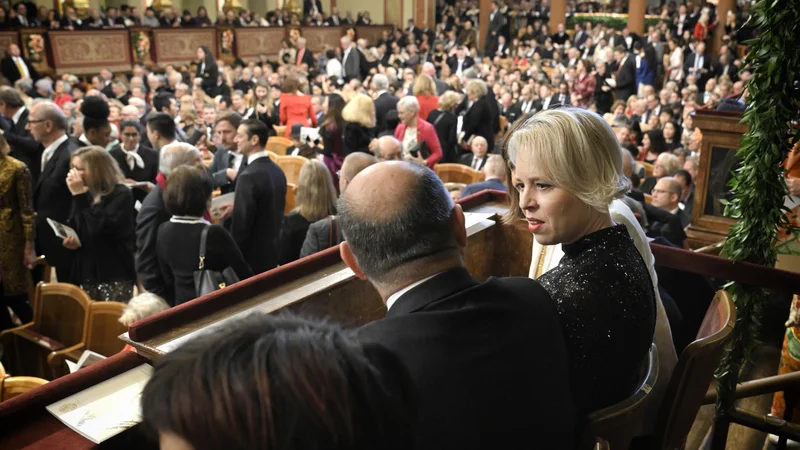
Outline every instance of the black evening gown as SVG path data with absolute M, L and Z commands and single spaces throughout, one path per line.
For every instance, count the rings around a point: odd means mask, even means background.
M 648 269 L 623 225 L 617 225 L 590 234 L 571 244 L 562 245 L 564 255 L 558 266 L 547 272 L 538 279 L 554 300 L 560 316 L 569 355 L 573 396 L 580 413 L 588 413 L 614 404 L 630 396 L 637 388 L 643 375 L 642 368 L 653 339 L 656 315 L 655 295 Z

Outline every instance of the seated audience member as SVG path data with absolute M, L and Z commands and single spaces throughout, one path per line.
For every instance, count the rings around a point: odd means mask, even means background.
M 270 159 L 265 148 L 269 135 L 269 131 L 264 123 L 256 119 L 247 119 L 239 125 L 235 139 L 237 150 L 245 159 L 243 168 L 238 176 L 230 229 L 232 236 L 254 273 L 258 274 L 277 267 L 279 259 L 279 247 L 278 243 L 286 196 L 286 178 L 280 167 Z
M 110 113 L 108 103 L 99 97 L 93 96 L 89 96 L 83 99 L 81 110 L 83 117 L 83 122 L 84 134 L 78 138 L 82 145 L 89 146 L 96 146 L 105 148 L 111 140 L 111 134 L 112 130 L 109 120 Z
M 142 395 L 142 417 L 148 428 L 156 433 L 163 450 L 262 449 L 314 449 L 318 450 L 361 449 L 405 450 L 413 448 L 415 405 L 413 386 L 407 371 L 393 354 L 380 346 L 358 343 L 348 333 L 330 325 L 317 324 L 298 318 L 273 316 L 256 313 L 214 333 L 205 335 L 184 345 L 160 359 Z
M 433 168 L 442 158 L 442 149 L 435 129 L 432 124 L 419 117 L 419 103 L 415 97 L 404 97 L 397 103 L 397 112 L 401 122 L 395 130 L 394 137 L 403 143 L 403 158 L 422 164 L 427 164 L 429 168 Z M 427 149 L 428 155 L 424 155 L 424 149 Z
M 641 147 L 639 148 L 638 161 L 653 164 L 655 163 L 659 155 L 668 151 L 662 130 L 658 129 L 652 129 L 643 133 L 641 143 Z
M 343 239 L 337 216 L 329 216 L 315 222 L 309 226 L 303 243 L 300 252 L 300 258 L 313 254 L 339 244 Z M 344 193 L 347 186 L 352 179 L 360 172 L 371 165 L 377 162 L 373 156 L 365 153 L 358 152 L 348 155 L 345 159 L 342 166 L 339 178 L 339 189 L 341 193 Z
M 136 219 L 136 272 L 142 285 L 147 291 L 166 299 L 167 292 L 172 292 L 172 285 L 166 285 L 161 275 L 156 254 L 158 226 L 170 220 L 170 215 L 165 208 L 164 199 L 164 182 L 158 182 L 144 199 Z M 203 164 L 199 150 L 190 145 L 176 143 L 163 148 L 160 158 L 159 167 L 159 173 L 166 181 L 175 168 L 184 165 L 199 166 Z
M 70 280 L 87 292 L 92 299 L 97 301 L 110 300 L 124 302 L 131 298 L 136 278 L 134 263 L 134 246 L 135 242 L 134 223 L 134 200 L 130 189 L 122 184 L 123 177 L 115 161 L 102 147 L 84 147 L 76 151 L 71 158 L 71 169 L 66 178 L 66 183 L 72 195 L 72 211 L 67 223 L 77 233 L 78 239 L 71 237 L 64 238 L 63 246 L 75 252 Z
M 674 176 L 682 186 L 682 192 L 680 202 L 685 213 L 689 221 L 691 221 L 694 203 L 694 193 L 695 189 L 692 176 L 689 171 L 682 169 L 675 171 Z
M 299 175 L 296 206 L 290 213 L 284 216 L 280 234 L 279 251 L 280 256 L 279 264 L 284 265 L 298 259 L 310 225 L 325 218 L 332 217 L 336 214 L 336 191 L 329 171 L 325 165 L 316 160 L 309 160 L 302 167 Z
M 0 67 L 2 71 L 2 75 L 6 77 L 11 85 L 21 79 L 25 79 L 35 81 L 41 77 L 31 62 L 22 56 L 19 46 L 11 42 L 8 47 L 6 55 L 0 63 Z
M 119 323 L 127 327 L 138 321 L 169 309 L 169 306 L 164 299 L 152 293 L 146 292 L 133 297 L 129 300 L 122 314 L 118 320 Z
M 147 146 L 140 145 L 141 135 L 141 126 L 138 121 L 129 119 L 121 122 L 121 142 L 113 148 L 109 152 L 122 171 L 125 183 L 132 186 L 133 194 L 135 200 L 142 202 L 155 183 L 158 172 L 159 158 L 157 152 Z
M 665 210 L 678 217 L 683 228 L 689 225 L 691 217 L 686 214 L 684 210 L 680 208 L 680 203 L 683 193 L 683 187 L 679 181 L 674 177 L 661 177 L 652 191 L 652 205 Z
M 470 146 L 471 153 L 466 154 L 462 156 L 459 162 L 460 164 L 468 166 L 477 171 L 482 171 L 489 158 L 487 141 L 482 136 L 475 136 Z
M 375 157 L 377 161 L 399 161 L 403 160 L 403 147 L 401 142 L 392 136 L 383 136 L 377 140 L 375 147 Z
M 467 238 L 463 212 L 451 200 L 440 179 L 428 168 L 404 162 L 384 162 L 365 169 L 351 181 L 338 206 L 340 221 L 345 240 L 340 247 L 342 258 L 358 277 L 370 281 L 388 307 L 387 317 L 360 328 L 360 340 L 385 345 L 403 360 L 416 383 L 419 402 L 415 448 L 512 448 L 523 442 L 535 442 L 543 448 L 571 448 L 574 439 L 575 415 L 569 384 L 568 359 L 555 305 L 537 282 L 529 279 L 490 279 L 482 284 L 472 279 L 463 264 Z
M 461 194 L 461 198 L 486 190 L 495 190 L 507 192 L 507 188 L 504 183 L 505 173 L 505 165 L 500 155 L 490 155 L 483 169 L 485 176 L 485 181 L 471 184 L 465 187 Z
M 375 108 L 373 100 L 368 96 L 364 94 L 358 94 L 347 103 L 342 111 L 342 117 L 344 121 L 343 132 L 343 146 L 345 155 L 355 152 L 362 152 L 369 153 L 375 137 L 375 127 L 376 123 Z
M 252 272 L 231 236 L 221 225 L 210 225 L 203 217 L 210 203 L 212 188 L 210 178 L 204 168 L 193 166 L 181 166 L 172 171 L 167 179 L 164 194 L 164 205 L 171 218 L 158 228 L 156 251 L 161 274 L 167 287 L 164 298 L 171 306 L 179 305 L 197 297 L 193 273 L 199 269 L 200 261 L 200 246 L 202 233 L 207 228 L 206 254 L 203 263 L 206 270 L 221 271 L 229 267 L 233 269 L 239 279 L 243 280 L 252 276 Z
M 302 124 L 293 124 L 290 136 L 293 142 L 291 146 L 287 147 L 286 152 L 287 155 L 304 157 L 308 159 L 316 159 L 318 154 L 316 149 L 305 142 L 301 141 L 301 134 Z
M 645 178 L 639 188 L 640 191 L 650 195 L 658 180 L 666 176 L 672 176 L 680 167 L 680 161 L 678 157 L 670 153 L 661 153 L 657 158 L 653 168 L 653 176 Z

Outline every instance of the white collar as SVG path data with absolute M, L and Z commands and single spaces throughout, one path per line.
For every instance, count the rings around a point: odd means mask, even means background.
M 253 163 L 255 160 L 266 157 L 269 157 L 268 153 L 265 149 L 264 151 L 260 151 L 252 154 L 248 156 L 248 165 Z
M 398 291 L 393 294 L 388 298 L 386 303 L 387 311 L 391 308 L 394 303 L 403 295 L 412 289 L 420 285 L 434 277 L 438 275 L 443 272 L 439 272 L 431 276 L 413 283 Z
M 93 145 L 88 139 L 84 133 L 78 138 L 79 140 L 80 141 L 87 146 L 91 146 Z
M 125 150 L 124 144 L 120 143 L 120 147 L 123 152 L 127 154 L 128 153 L 138 153 L 138 148 L 139 150 L 140 146 L 138 143 L 136 146 L 133 150 L 129 151 L 126 148 Z
M 387 90 L 382 90 L 377 93 L 376 98 L 380 97 L 382 94 L 388 92 Z
M 673 214 L 677 214 L 681 211 L 680 204 L 678 207 L 673 210 L 669 211 Z
M 18 111 L 12 116 L 12 120 L 14 123 L 16 125 L 20 118 L 22 114 L 26 109 L 25 106 L 23 106 L 18 109 Z
M 172 141 L 164 145 L 159 149 L 162 151 L 163 151 L 163 149 L 174 144 L 178 143 L 177 139 Z
M 203 223 L 209 225 L 211 224 L 206 220 L 201 217 L 187 216 L 172 216 L 169 221 L 173 223 L 188 224 L 194 224 Z
M 67 140 L 69 136 L 66 133 L 54 141 L 44 149 L 43 156 L 46 154 L 47 155 L 52 155 L 59 146 Z

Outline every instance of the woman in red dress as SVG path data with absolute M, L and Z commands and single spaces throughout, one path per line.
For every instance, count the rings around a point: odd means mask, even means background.
M 591 103 L 597 83 L 595 77 L 590 73 L 591 63 L 586 60 L 580 59 L 577 64 L 577 73 L 575 81 L 572 88 L 571 97 L 577 102 L 577 106 L 586 107 Z
M 317 120 L 311 104 L 311 97 L 302 93 L 300 83 L 298 79 L 294 77 L 287 77 L 281 86 L 280 105 L 280 120 L 281 124 L 286 126 L 285 137 L 289 138 L 292 126 L 299 123 L 306 127 L 317 127 Z

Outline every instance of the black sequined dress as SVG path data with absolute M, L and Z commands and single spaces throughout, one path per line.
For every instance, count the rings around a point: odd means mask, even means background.
M 656 316 L 655 296 L 648 270 L 624 225 L 618 225 L 589 234 L 571 244 L 562 245 L 564 255 L 558 266 L 543 275 L 538 279 L 554 300 L 561 319 L 570 360 L 571 378 L 573 396 L 580 413 L 588 413 L 616 403 L 630 396 L 636 388 L 642 375 L 640 369 L 652 343 Z

